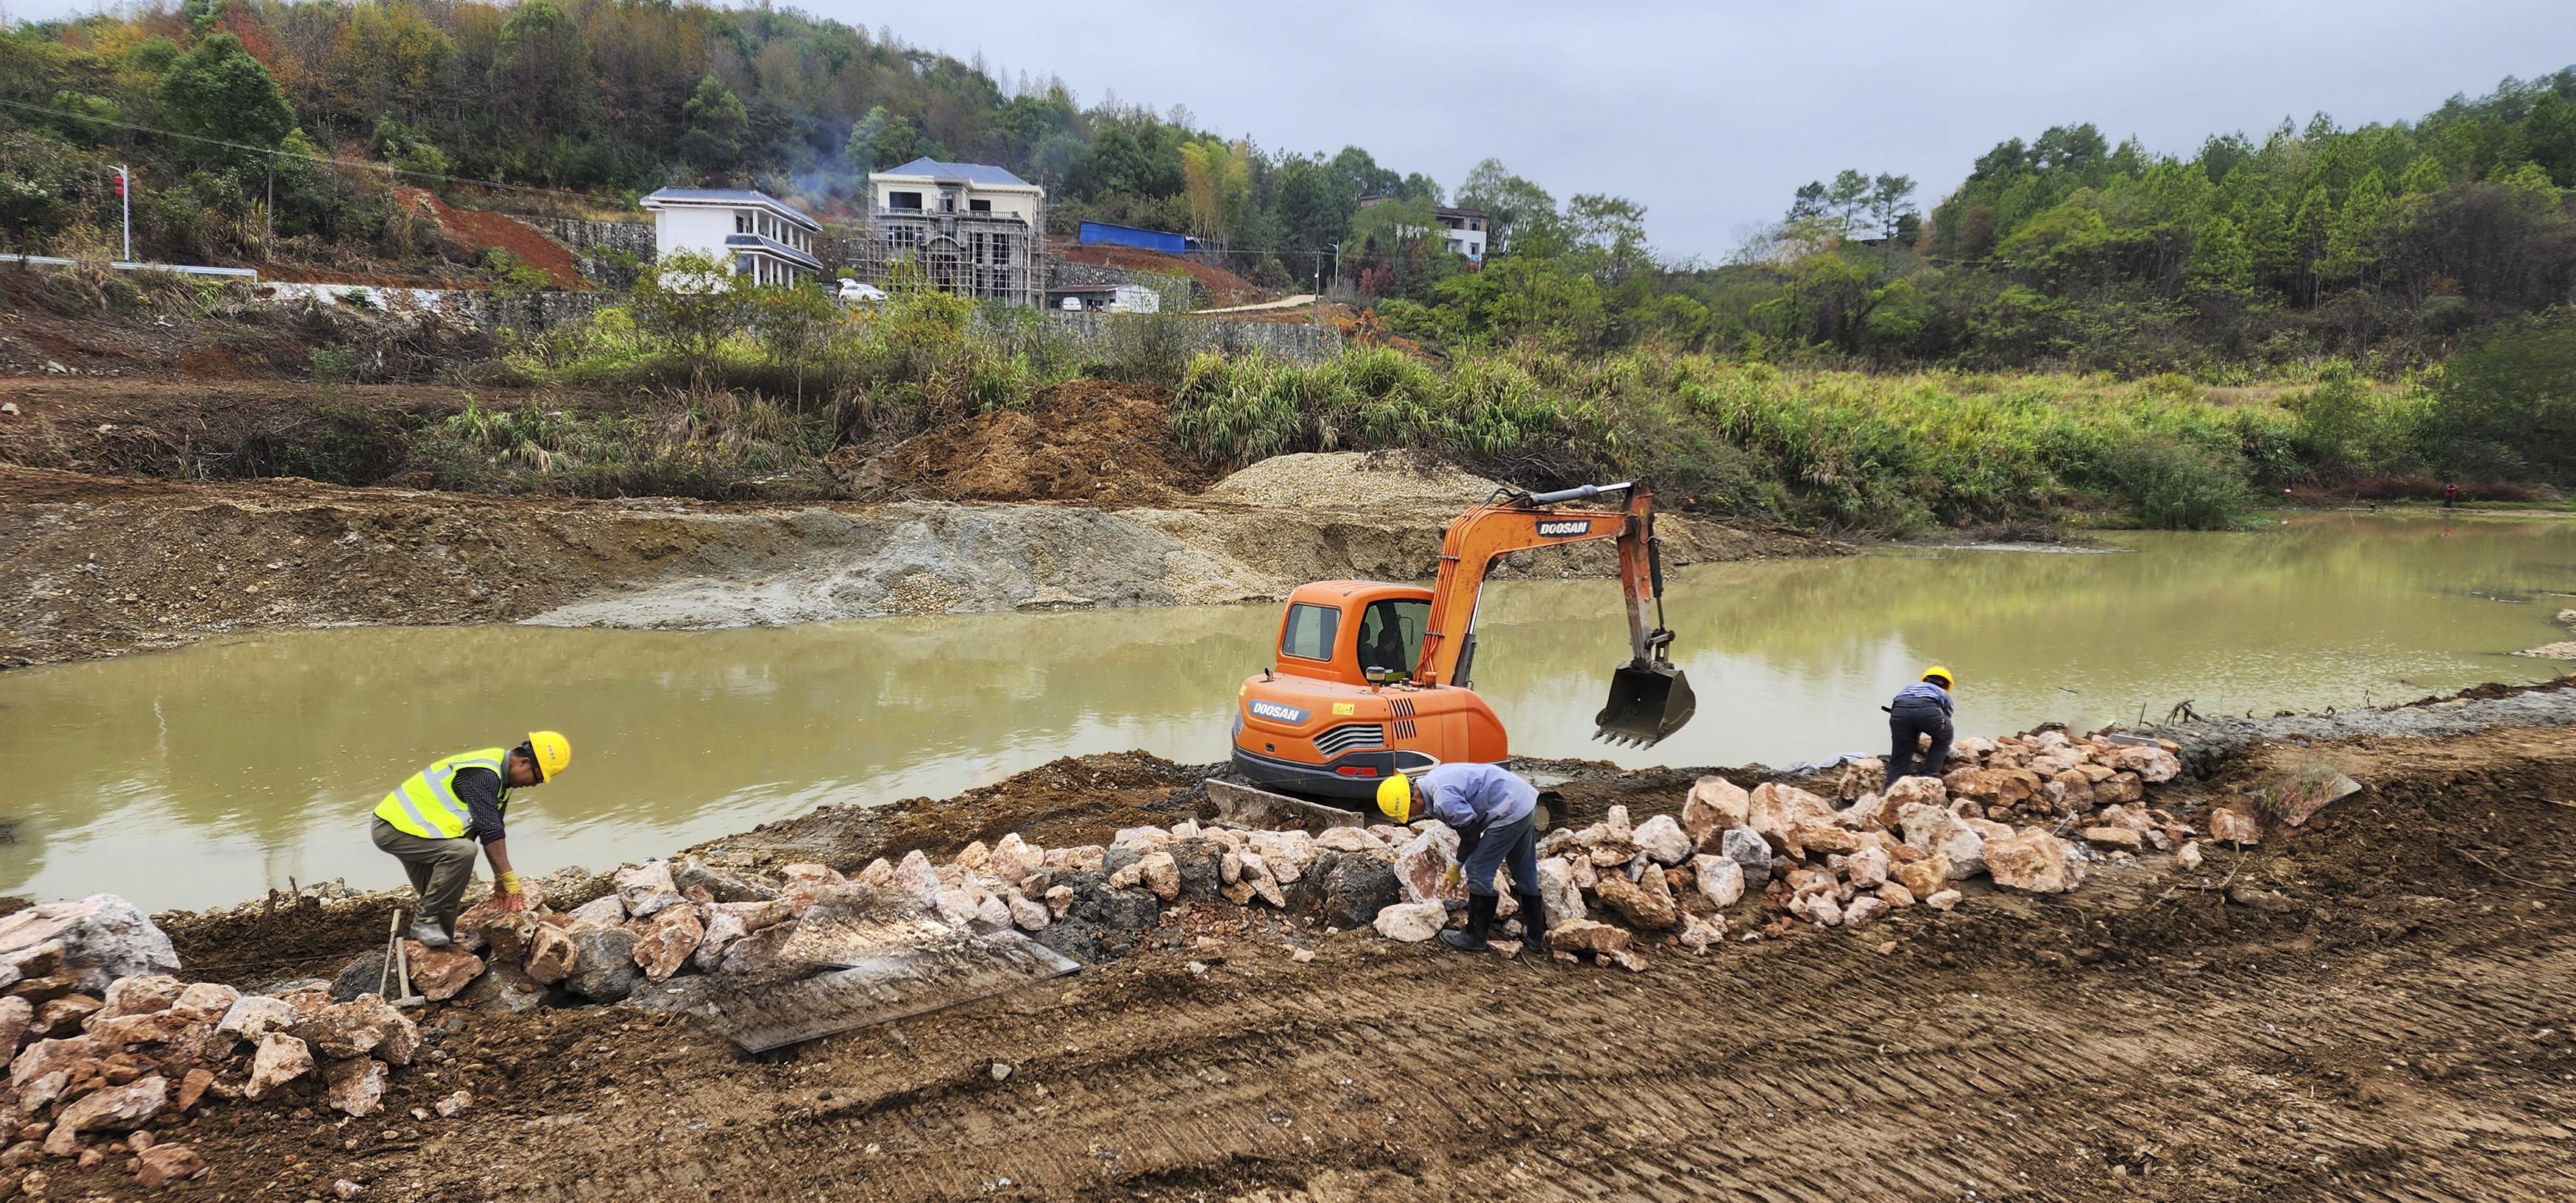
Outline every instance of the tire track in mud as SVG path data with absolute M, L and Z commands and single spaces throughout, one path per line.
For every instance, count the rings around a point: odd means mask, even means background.
M 1908 964 L 1850 949 L 1766 957 L 1756 989 L 1723 962 L 1672 962 L 1644 980 L 1399 955 L 1342 967 L 1237 1005 L 1182 993 L 1104 1016 L 1062 1016 L 1073 1032 L 1109 1017 L 1123 1048 L 1055 1057 L 1026 1041 L 997 1041 L 994 1057 L 1026 1056 L 1015 1075 L 1050 1084 L 1046 1104 L 965 1077 L 766 1122 L 739 1137 L 676 1141 L 559 1196 L 560 1180 L 524 1197 L 648 1198 L 684 1185 L 750 1199 L 790 1178 L 823 1199 L 1185 1197 L 1203 1188 L 1296 1190 L 1322 1176 L 1375 1177 L 1371 1197 L 1447 1197 L 1486 1189 L 1512 1197 L 1782 1200 L 2061 1197 L 2064 1181 L 2129 1156 L 2183 1180 L 2166 1197 L 2350 1197 L 2357 1191 L 2420 1199 L 2565 1199 L 2576 1189 L 2565 1130 L 2489 1099 L 2453 1097 L 2404 1113 L 2322 1097 L 2302 1066 L 2444 1035 L 2499 1046 L 2545 1022 L 2554 1004 L 2528 993 L 2531 983 L 2576 981 L 2576 949 L 2538 951 L 2469 982 L 2449 974 L 2336 984 L 2330 976 L 2217 979 L 2181 998 L 2154 979 L 2072 983 L 2062 999 L 2004 998 L 1956 983 L 1927 991 Z M 2287 987 L 2333 1000 L 2320 1022 L 2289 1028 L 2255 1019 Z M 1483 994 L 1495 1008 L 1460 1019 L 1446 1008 Z M 2204 1196 L 2188 1188 L 2202 1174 L 2229 1184 Z M 815 1050 L 829 1064 L 860 1052 Z
M 1195 976 L 1179 951 L 1154 951 L 1043 987 L 810 1045 L 783 1059 L 743 1059 L 685 1025 L 615 1010 L 476 1024 L 459 1054 L 513 1065 L 461 1150 L 384 1153 L 369 1198 L 403 1200 L 1371 1199 L 1914 1200 L 2562 1200 L 2576 1197 L 2576 906 L 2550 877 L 2576 864 L 2576 812 L 2534 801 L 2576 793 L 2576 732 L 2520 729 L 2490 737 L 2508 756 L 2465 785 L 2458 756 L 2418 762 L 2403 748 L 2380 748 L 2367 794 L 2263 849 L 2216 853 L 2199 879 L 2162 867 L 2102 870 L 2082 892 L 2052 899 L 1981 895 L 1945 918 L 1912 911 L 1862 931 L 1808 932 L 1697 956 L 1661 951 L 1645 975 L 1509 962 L 1346 938 L 1321 940 L 1307 966 L 1247 938 Z M 2201 887 L 2236 875 L 2289 893 L 2291 912 L 2236 906 Z M 2461 871 L 2454 848 L 2485 848 L 2533 884 Z M 326 1143 L 303 1175 L 326 1183 L 343 1158 Z

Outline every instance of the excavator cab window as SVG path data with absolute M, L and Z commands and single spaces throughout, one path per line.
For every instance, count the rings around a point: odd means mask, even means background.
M 1290 605 L 1279 651 L 1284 655 L 1312 661 L 1331 661 L 1338 632 L 1340 610 L 1326 606 L 1301 603 Z
M 1429 601 L 1409 600 L 1381 600 L 1365 607 L 1359 631 L 1358 651 L 1361 667 L 1394 670 L 1394 680 L 1408 679 L 1419 661 L 1423 633 L 1430 608 Z

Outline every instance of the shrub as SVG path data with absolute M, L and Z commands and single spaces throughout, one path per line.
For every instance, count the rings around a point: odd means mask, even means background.
M 2233 525 L 2248 501 L 2240 463 L 2220 452 L 2178 440 L 2152 437 L 2113 445 L 2104 455 L 2099 469 L 2116 496 L 2125 503 L 2141 526 L 2170 530 L 2214 530 Z

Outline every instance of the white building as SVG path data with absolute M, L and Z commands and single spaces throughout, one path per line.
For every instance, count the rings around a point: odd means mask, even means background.
M 735 275 L 748 277 L 753 284 L 795 284 L 810 279 L 824 268 L 811 251 L 820 226 L 812 217 L 757 190 L 663 188 L 641 199 L 642 206 L 655 214 L 657 257 L 690 252 L 705 254 L 729 264 Z
M 925 157 L 870 175 L 872 240 L 869 268 L 882 278 L 897 263 L 910 262 L 930 286 L 964 295 L 1035 306 L 1045 302 L 1045 280 L 1041 265 L 1044 190 L 997 166 L 936 161 Z
M 1482 210 L 1440 207 L 1433 211 L 1445 229 L 1444 246 L 1451 253 L 1461 255 L 1473 262 L 1481 262 L 1485 256 L 1491 217 Z

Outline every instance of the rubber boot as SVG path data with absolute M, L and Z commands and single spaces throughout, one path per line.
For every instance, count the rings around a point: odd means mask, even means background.
M 1518 910 L 1518 917 L 1523 929 L 1521 939 L 1525 951 L 1535 954 L 1545 951 L 1544 939 L 1547 925 L 1543 898 L 1539 894 L 1515 892 L 1514 896 Z
M 1477 894 L 1471 893 L 1469 899 L 1468 922 L 1464 930 L 1444 930 L 1439 933 L 1440 940 L 1452 949 L 1471 952 L 1489 951 L 1490 945 L 1487 940 L 1499 903 L 1499 895 L 1491 893 Z
M 450 935 L 440 923 L 428 920 L 417 920 L 410 927 L 410 937 L 428 949 L 446 949 L 452 942 Z

